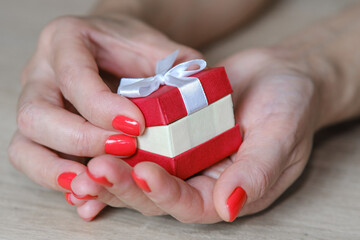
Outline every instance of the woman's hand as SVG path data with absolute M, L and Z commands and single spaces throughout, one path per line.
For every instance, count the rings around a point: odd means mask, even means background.
M 142 133 L 144 129 L 144 120 L 142 114 L 132 102 L 125 98 L 113 93 L 100 76 L 99 69 L 109 72 L 119 77 L 142 77 L 154 74 L 155 63 L 175 50 L 180 49 L 179 61 L 202 57 L 196 51 L 173 42 L 159 32 L 128 16 L 117 15 L 110 18 L 102 17 L 64 17 L 56 19 L 45 27 L 40 36 L 37 50 L 25 68 L 22 74 L 22 91 L 18 105 L 18 130 L 14 137 L 9 149 L 10 160 L 14 166 L 34 181 L 44 186 L 64 192 L 71 191 L 71 180 L 76 176 L 86 171 L 86 167 L 82 163 L 87 160 L 83 157 L 95 157 L 106 153 L 123 156 L 130 155 L 135 151 L 136 146 L 134 137 Z M 96 209 L 104 208 L 104 204 L 97 201 L 88 201 Z M 66 197 L 79 205 L 86 202 L 73 198 L 69 192 Z M 108 84 L 117 85 L 119 81 Z
M 88 165 L 88 175 L 83 174 L 74 180 L 73 187 L 82 194 L 97 195 L 99 200 L 114 206 L 124 206 L 136 209 L 146 215 L 169 214 L 183 222 L 215 223 L 222 220 L 233 221 L 236 217 L 254 213 L 263 210 L 276 200 L 301 174 L 308 160 L 312 145 L 313 134 L 318 127 L 318 98 L 316 85 L 304 66 L 298 61 L 282 57 L 273 49 L 258 49 L 237 54 L 219 64 L 225 66 L 234 90 L 233 98 L 235 106 L 236 120 L 243 132 L 243 143 L 237 153 L 189 179 L 184 181 L 170 175 L 158 165 L 147 162 L 140 163 L 133 169 L 123 162 L 111 156 L 102 156 L 92 159 Z M 89 209 L 84 209 L 80 206 L 79 211 L 80 215 L 89 216 Z

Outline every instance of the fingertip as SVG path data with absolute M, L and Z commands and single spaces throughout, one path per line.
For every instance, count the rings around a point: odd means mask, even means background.
M 132 181 L 130 175 L 131 167 L 126 163 L 122 160 L 115 156 L 109 155 L 104 155 L 93 158 L 88 164 L 88 172 L 94 177 L 95 181 L 102 185 L 109 188 L 111 184 L 115 186 L 115 185 L 120 184 L 127 184 Z
M 138 187 L 142 189 L 149 198 L 157 204 L 164 205 L 169 205 L 169 199 L 176 198 L 176 195 L 180 194 L 181 190 L 181 186 L 177 178 L 171 175 L 164 169 L 157 164 L 150 162 L 141 162 L 135 166 L 132 172 L 134 181 Z
M 106 206 L 106 204 L 102 202 L 95 200 L 91 200 L 89 201 L 88 201 L 81 206 L 79 207 L 77 207 L 77 212 L 78 214 L 83 220 L 88 221 L 88 222 L 93 220 Z
M 226 204 L 228 212 L 228 218 L 223 220 L 233 222 L 236 218 L 240 212 L 244 205 L 247 199 L 247 195 L 243 188 L 239 187 L 236 187 L 232 193 L 231 193 L 227 199 Z
M 71 199 L 71 193 L 70 192 L 66 192 L 65 194 L 65 198 L 68 203 L 73 206 L 75 205 Z
M 85 218 L 81 218 L 85 221 L 90 222 L 97 216 L 92 216 L 94 217 Z
M 71 191 L 71 184 L 73 180 L 77 175 L 77 173 L 71 172 L 63 172 L 57 177 L 57 181 L 58 185 L 64 189 Z
M 84 172 L 74 178 L 71 184 L 72 194 L 76 199 L 83 200 L 92 200 L 97 198 L 98 196 L 102 191 L 103 187 L 98 184 L 90 179 L 86 173 L 87 172 Z
M 133 168 L 132 173 L 133 178 L 145 180 L 147 184 L 155 185 L 159 185 L 159 183 L 165 183 L 167 178 L 172 177 L 169 173 L 157 164 L 156 164 L 152 162 L 142 162 L 138 164 Z
M 116 95 L 121 97 L 117 99 L 118 104 L 115 109 L 111 124 L 113 129 L 112 130 L 123 132 L 125 134 L 133 136 L 138 136 L 144 133 L 145 127 L 145 119 L 141 111 L 136 104 L 131 101 L 131 99 L 125 97 L 120 95 Z
M 112 184 L 105 176 L 96 176 L 90 172 L 88 168 L 87 168 L 86 172 L 90 179 L 91 179 L 97 183 L 106 187 L 111 187 L 113 186 L 113 182 Z
M 74 193 L 68 192 L 65 193 L 65 198 L 68 203 L 72 206 L 77 206 L 77 207 L 81 206 L 87 201 L 79 199 L 78 199 L 72 194 Z
M 86 167 L 82 164 L 75 161 L 64 159 L 58 159 L 62 161 L 58 166 L 58 169 L 56 169 L 57 174 L 56 175 L 55 180 L 56 184 L 56 188 L 62 190 L 72 191 L 71 185 L 74 179 L 79 175 L 80 175 L 85 172 Z
M 117 157 L 110 155 L 101 155 L 103 156 L 98 156 L 93 158 L 88 162 L 87 167 L 88 171 L 92 174 L 96 176 L 99 176 L 103 174 L 104 173 L 106 173 L 112 169 L 113 169 L 114 166 L 112 164 L 113 160 L 112 159 Z
M 136 175 L 135 171 L 133 170 L 132 169 L 131 174 L 133 179 L 135 183 L 136 183 L 139 188 L 148 193 L 152 191 L 151 190 L 146 181 L 142 178 Z
M 225 191 L 229 193 L 222 194 L 224 195 L 221 198 L 214 196 L 214 201 L 216 210 L 221 219 L 227 222 L 233 222 L 239 215 L 245 204 L 247 200 L 247 195 L 243 188 L 238 186 L 234 186 L 230 191 Z
M 248 198 L 247 193 L 241 183 L 240 175 L 235 162 L 234 164 L 224 171 L 220 177 L 217 181 L 215 185 L 213 195 L 215 207 L 217 212 L 221 219 L 227 222 L 233 222 L 238 216 L 241 211 L 244 207 Z
M 149 199 L 155 203 L 157 207 L 184 223 L 213 223 L 219 220 L 219 217 L 214 208 L 212 202 L 212 191 L 209 191 L 211 183 L 207 181 L 201 187 L 205 188 L 203 192 L 195 187 L 197 184 L 201 185 L 200 177 L 198 183 L 195 179 L 191 184 L 171 175 L 159 166 L 156 164 L 148 162 L 143 162 L 135 166 L 133 173 L 137 175 L 133 181 L 137 182 L 138 186 L 142 188 L 143 182 L 141 181 L 145 181 L 151 192 L 144 191 Z

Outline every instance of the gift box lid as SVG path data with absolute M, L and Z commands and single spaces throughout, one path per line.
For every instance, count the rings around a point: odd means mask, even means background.
M 188 115 L 180 92 L 178 88 L 166 85 L 163 85 L 157 90 L 146 97 L 136 98 L 131 99 L 139 108 L 142 112 L 145 118 L 146 126 L 147 127 L 167 125 Z M 198 78 L 200 81 L 206 96 L 209 105 L 214 102 L 232 93 L 232 89 L 225 71 L 224 67 L 216 67 L 218 68 L 207 69 L 193 75 L 191 76 Z

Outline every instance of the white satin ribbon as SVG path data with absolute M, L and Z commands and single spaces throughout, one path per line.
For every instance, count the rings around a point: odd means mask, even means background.
M 206 96 L 199 79 L 195 77 L 188 77 L 203 70 L 206 66 L 206 61 L 202 59 L 196 59 L 181 63 L 171 68 L 176 60 L 179 50 L 178 50 L 167 57 L 157 62 L 156 71 L 156 75 L 148 78 L 122 78 L 118 89 L 117 93 L 130 98 L 145 97 L 157 90 L 160 86 L 165 84 L 171 86 L 177 87 L 179 90 L 183 99 L 188 115 L 201 109 L 209 105 L 208 104 Z M 188 68 L 193 65 L 198 65 L 199 68 L 195 70 L 188 70 Z

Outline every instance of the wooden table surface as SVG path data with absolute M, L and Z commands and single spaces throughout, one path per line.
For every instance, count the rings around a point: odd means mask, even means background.
M 221 223 L 211 225 L 183 224 L 169 217 L 145 217 L 134 211 L 122 209 L 107 209 L 94 222 L 86 223 L 78 217 L 74 208 L 66 203 L 62 194 L 40 187 L 15 170 L 8 161 L 7 147 L 15 128 L 16 102 L 20 90 L 19 77 L 21 69 L 33 51 L 41 28 L 52 18 L 65 14 L 81 14 L 86 12 L 94 1 L 80 0 L 75 1 L 65 0 L 61 1 L 51 0 L 0 0 L 0 167 L 0 239 L 162 239 L 360 239 L 360 121 L 354 121 L 327 129 L 317 134 L 313 153 L 303 176 L 269 209 L 256 215 L 240 219 L 231 224 Z M 354 0 L 283 0 L 278 2 L 248 28 L 236 32 L 232 35 L 209 47 L 203 53 L 214 63 L 238 50 L 250 47 L 269 45 L 278 41 L 285 36 L 296 32 L 309 25 L 358 1 Z

